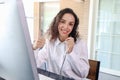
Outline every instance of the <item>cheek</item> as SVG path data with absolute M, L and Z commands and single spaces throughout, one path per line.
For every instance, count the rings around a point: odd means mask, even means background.
M 70 27 L 69 29 L 69 33 L 71 33 L 73 29 L 73 27 Z
M 66 30 L 68 33 L 67 32 L 68 36 L 72 31 L 74 26 L 69 26 L 66 28 L 60 24 L 59 23 L 58 30 L 61 35 L 62 33 L 61 29 L 62 30 Z
M 60 31 L 61 27 L 62 26 L 58 26 L 58 31 Z
M 58 25 L 58 29 L 62 28 L 62 24 L 59 23 Z

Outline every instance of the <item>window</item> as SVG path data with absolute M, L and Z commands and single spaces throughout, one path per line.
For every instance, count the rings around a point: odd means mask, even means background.
M 50 23 L 56 14 L 58 13 L 59 9 L 59 0 L 55 0 L 51 1 L 53 0 L 43 1 L 38 2 L 40 1 L 38 1 L 37 7 L 35 6 L 35 2 L 34 1 L 24 0 L 23 1 L 24 7 L 27 21 L 29 30 L 32 43 L 33 43 L 36 37 L 37 34 L 39 36 L 38 28 L 39 30 L 40 28 L 43 33 L 46 32 L 46 31 L 48 28 L 50 24 Z M 40 19 L 41 20 L 36 20 L 36 19 Z M 38 9 L 34 9 L 36 8 L 40 8 Z M 37 10 L 39 11 L 34 11 Z M 37 22 L 34 22 L 35 21 Z
M 95 57 L 96 59 L 101 61 L 101 69 L 103 72 L 103 68 L 105 72 L 111 73 L 112 71 L 112 74 L 120 75 L 120 30 L 119 32 L 120 28 L 120 0 L 99 0 L 99 4 L 97 20 L 97 25 L 95 26 L 96 30 L 95 35 L 95 55 L 96 55 Z
M 33 16 L 34 12 L 34 8 L 33 10 L 34 6 L 33 1 L 25 0 L 23 0 L 24 10 L 25 8 L 25 13 L 28 25 L 29 32 L 30 32 L 31 41 L 32 43 L 34 39 L 33 38 L 33 32 L 34 24 L 33 26 L 34 22 L 34 14 Z
M 53 2 L 55 1 L 51 2 L 41 2 L 41 9 L 42 7 L 41 12 L 41 30 L 44 34 L 46 32 L 50 25 L 50 24 L 55 16 L 59 11 L 60 10 L 59 5 L 59 1 Z

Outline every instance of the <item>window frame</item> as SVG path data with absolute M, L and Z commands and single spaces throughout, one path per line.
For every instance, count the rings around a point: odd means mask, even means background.
M 46 1 L 42 1 L 34 2 L 34 7 L 38 7 L 37 8 L 38 11 L 34 10 L 34 16 L 38 17 L 36 19 L 35 17 L 34 24 L 34 40 L 39 39 L 39 38 L 42 34 L 41 30 L 42 31 L 43 16 L 43 13 L 40 12 L 45 10 L 43 10 L 43 4 L 45 3 L 58 2 L 61 0 L 44 0 Z M 35 5 L 36 4 L 38 5 Z M 36 13 L 36 14 L 35 15 L 35 13 Z M 37 21 L 37 22 L 36 23 L 36 21 Z
M 92 59 L 96 59 L 97 55 L 96 56 L 97 53 L 95 48 L 96 36 L 96 30 L 97 22 L 98 12 L 99 8 L 98 10 L 99 6 L 99 4 L 100 0 L 92 0 L 90 1 L 90 5 L 89 20 L 89 27 L 88 31 L 89 29 L 88 34 L 88 48 L 89 58 Z M 120 76 L 120 71 L 110 69 L 106 68 L 100 67 L 100 72 L 106 73 L 117 76 Z

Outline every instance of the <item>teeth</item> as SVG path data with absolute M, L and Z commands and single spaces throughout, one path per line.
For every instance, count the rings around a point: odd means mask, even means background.
M 61 29 L 62 32 L 66 34 L 68 33 L 68 31 L 63 29 Z
M 63 29 L 62 29 L 62 31 L 67 31 Z
M 66 30 L 62 30 L 64 32 L 68 32 Z
M 62 32 L 66 32 L 68 31 L 64 31 Z
M 63 30 L 61 31 L 66 31 L 67 33 L 67 30 Z

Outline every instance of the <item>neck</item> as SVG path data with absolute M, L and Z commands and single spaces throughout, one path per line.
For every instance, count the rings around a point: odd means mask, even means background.
M 62 42 L 64 42 L 66 38 L 63 38 L 59 37 L 59 40 Z
M 66 40 L 65 39 L 60 38 L 58 39 L 62 42 Z

